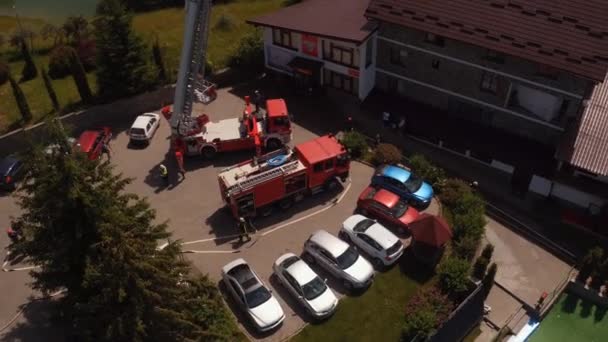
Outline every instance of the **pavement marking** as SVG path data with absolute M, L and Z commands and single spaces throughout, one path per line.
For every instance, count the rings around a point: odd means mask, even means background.
M 233 235 L 228 235 L 220 237 L 209 238 L 205 239 L 190 241 L 186 242 L 182 242 L 181 245 L 187 245 L 199 243 L 209 242 L 219 240 L 225 240 L 235 238 L 241 236 L 241 234 L 231 234 Z
M 2 270 L 5 272 L 21 271 L 33 269 L 38 267 L 40 266 L 30 266 L 14 268 L 7 268 L 7 266 L 9 263 L 8 257 L 9 257 L 11 253 L 8 249 L 7 251 L 2 266 Z
M 225 250 L 185 250 L 181 252 L 183 253 L 187 253 L 202 254 L 230 254 L 239 253 L 242 251 L 238 250 L 227 251 Z

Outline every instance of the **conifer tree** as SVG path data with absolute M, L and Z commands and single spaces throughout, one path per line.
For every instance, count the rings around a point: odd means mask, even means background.
M 85 71 L 83 66 L 78 55 L 74 49 L 71 49 L 70 58 L 70 70 L 78 91 L 81 98 L 84 103 L 91 103 L 93 96 L 89 86 Z
M 14 79 L 9 72 L 9 82 L 11 86 L 15 100 L 19 109 L 23 122 L 27 122 L 32 119 L 32 115 L 26 98 L 22 90 L 19 85 Z
M 53 106 L 53 108 L 56 112 L 60 108 L 56 93 L 53 87 L 52 82 L 43 66 L 41 69 L 42 76 L 44 83 L 46 89 Z
M 159 43 L 158 37 L 157 36 L 154 44 L 153 47 L 153 58 L 158 70 L 158 80 L 162 83 L 166 82 L 167 78 L 164 60 L 163 58 L 161 49 Z
M 96 12 L 97 16 L 94 22 L 96 38 L 97 54 L 97 72 L 98 95 L 104 99 L 113 99 L 138 93 L 153 87 L 156 79 L 154 67 L 149 62 L 149 51 L 141 37 L 137 36 L 132 28 L 132 15 L 126 11 L 120 0 L 101 0 L 97 6 Z
M 238 338 L 234 322 L 226 310 L 215 286 L 205 277 L 191 275 L 189 263 L 178 257 L 181 252 L 179 243 L 170 243 L 162 250 L 156 246 L 170 237 L 165 224 L 156 224 L 154 211 L 143 198 L 123 192 L 130 180 L 114 173 L 109 162 L 90 161 L 82 153 L 64 153 L 70 151 L 66 134 L 56 121 L 47 123 L 49 142 L 62 146 L 60 153 L 46 154 L 33 147 L 26 157 L 25 166 L 28 171 L 19 202 L 23 213 L 16 223 L 22 227 L 25 238 L 12 247 L 14 252 L 26 255 L 31 263 L 41 266 L 32 271 L 32 287 L 47 293 L 61 289 L 68 290 L 59 300 L 59 307 L 72 325 L 71 335 L 78 341 L 232 341 Z

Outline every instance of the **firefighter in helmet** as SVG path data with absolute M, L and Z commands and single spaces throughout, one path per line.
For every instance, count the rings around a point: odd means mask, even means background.
M 251 240 L 251 238 L 249 234 L 249 225 L 243 216 L 239 217 L 238 226 L 240 232 L 239 239 L 240 242 L 247 242 Z
M 159 167 L 159 171 L 161 178 L 165 184 L 166 185 L 168 185 L 169 181 L 169 176 L 167 167 L 163 164 L 160 164 Z

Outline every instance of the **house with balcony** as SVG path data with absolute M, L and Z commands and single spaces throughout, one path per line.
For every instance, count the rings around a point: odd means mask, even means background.
M 267 69 L 293 77 L 300 86 L 305 88 L 328 87 L 353 95 L 356 99 L 364 99 L 375 86 L 375 40 L 376 24 L 365 19 L 364 15 L 370 0 L 307 0 L 302 2 L 247 21 L 250 24 L 263 28 L 265 64 Z

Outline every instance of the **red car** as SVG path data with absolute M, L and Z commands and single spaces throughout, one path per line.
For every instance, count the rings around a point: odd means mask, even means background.
M 84 131 L 80 136 L 77 142 L 78 149 L 82 152 L 87 154 L 89 159 L 92 160 L 98 159 L 101 155 L 103 150 L 103 146 L 109 143 L 112 137 L 112 133 L 110 127 L 103 127 L 98 129 Z
M 357 204 L 357 208 L 360 213 L 365 216 L 371 216 L 395 225 L 407 231 L 409 224 L 416 220 L 419 214 L 418 210 L 408 204 L 397 195 L 385 189 L 368 186 L 360 195 Z

